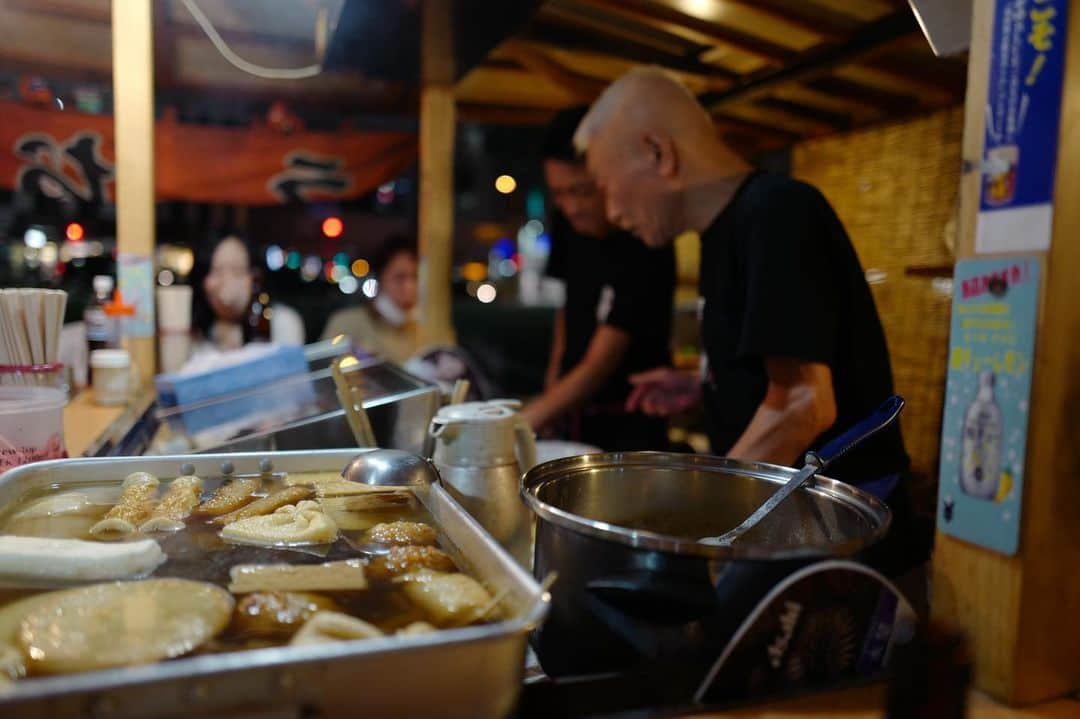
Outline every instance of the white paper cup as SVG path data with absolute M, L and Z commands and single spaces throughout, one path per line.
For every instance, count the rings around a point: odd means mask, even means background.
M 65 393 L 52 387 L 2 386 L 0 390 L 0 471 L 31 462 L 63 458 L 67 456 L 64 438 L 63 411 L 67 399 Z
M 176 285 L 157 288 L 157 310 L 158 326 L 161 331 L 172 333 L 185 333 L 191 331 L 193 287 L 185 285 Z

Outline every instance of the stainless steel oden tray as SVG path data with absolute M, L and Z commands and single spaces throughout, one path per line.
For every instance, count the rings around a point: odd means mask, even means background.
M 547 610 L 547 597 L 530 575 L 522 569 L 437 484 L 415 487 L 416 494 L 472 572 L 495 593 L 506 592 L 502 607 L 507 618 L 492 624 L 440 631 L 424 635 L 361 640 L 303 647 L 279 647 L 191 657 L 144 666 L 24 680 L 0 696 L 0 716 L 29 719 L 33 717 L 302 716 L 381 716 L 502 717 L 511 712 L 521 686 L 528 633 L 541 621 Z M 238 474 L 258 473 L 260 460 L 270 459 L 278 472 L 339 471 L 359 450 L 316 451 L 57 460 L 19 467 L 0 475 L 0 510 L 35 488 L 119 480 L 134 470 L 147 471 L 163 477 L 179 476 L 181 464 L 190 463 L 201 476 L 218 476 L 223 462 L 232 462 Z

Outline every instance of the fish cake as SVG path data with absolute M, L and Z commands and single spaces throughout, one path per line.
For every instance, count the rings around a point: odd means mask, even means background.
M 440 626 L 464 626 L 481 620 L 492 607 L 492 597 L 482 585 L 471 577 L 462 573 L 445 573 L 427 570 L 421 570 L 407 576 L 403 589 L 405 595 L 425 612 L 434 623 Z
M 16 639 L 27 659 L 31 673 L 58 674 L 144 664 L 187 654 L 215 636 L 225 628 L 232 614 L 234 601 L 227 591 L 212 584 L 176 578 L 163 578 L 129 582 L 119 582 L 91 585 L 52 594 L 48 600 L 30 611 L 22 620 Z
M 393 521 L 379 524 L 371 528 L 364 537 L 367 542 L 399 546 L 411 545 L 420 546 L 434 546 L 437 542 L 437 534 L 435 529 L 429 525 L 421 522 L 399 521 Z
M 123 480 L 121 496 L 118 503 L 108 511 L 103 519 L 92 526 L 89 532 L 95 536 L 114 534 L 133 534 L 141 524 L 150 517 L 154 506 L 154 501 L 160 481 L 154 476 L 145 472 L 134 472 Z
M 330 598 L 321 595 L 305 592 L 291 592 L 271 591 L 247 594 L 237 602 L 231 625 L 232 630 L 254 637 L 274 639 L 281 639 L 290 637 L 308 620 L 319 611 L 341 611 L 340 606 Z
M 456 567 L 451 557 L 437 547 L 421 546 L 398 546 L 390 549 L 387 554 L 377 556 L 368 561 L 367 576 L 374 582 L 388 582 L 398 577 L 423 569 L 450 572 L 456 571 Z
M 184 528 L 186 520 L 198 504 L 202 493 L 202 480 L 196 476 L 190 475 L 177 478 L 171 482 L 164 496 L 151 513 L 149 519 L 138 528 L 142 532 L 152 532 L 156 531 L 175 532 Z
M 307 621 L 294 636 L 290 643 L 292 645 L 306 645 L 349 640 L 375 638 L 384 636 L 383 632 L 375 626 L 362 620 L 344 613 L 329 611 L 320 611 Z
M 269 515 L 255 516 L 237 520 L 225 526 L 219 534 L 222 539 L 236 543 L 260 546 L 297 546 L 332 543 L 338 537 L 338 528 L 331 518 L 319 508 L 318 502 L 303 500 L 295 505 L 285 505 Z
M 216 517 L 234 511 L 255 500 L 254 493 L 260 485 L 258 478 L 235 478 L 218 487 L 211 497 L 204 501 L 195 509 L 194 514 L 200 516 Z
M 308 499 L 314 495 L 314 490 L 311 486 L 297 485 L 281 489 L 271 494 L 253 501 L 238 509 L 213 519 L 213 523 L 224 525 L 243 519 L 271 514 L 278 509 L 287 505 L 294 505 L 303 500 Z
M 368 586 L 364 561 L 359 559 L 346 559 L 321 564 L 301 565 L 279 564 L 257 564 L 235 565 L 230 570 L 229 591 L 236 594 L 255 592 L 284 591 L 353 591 L 366 590 Z

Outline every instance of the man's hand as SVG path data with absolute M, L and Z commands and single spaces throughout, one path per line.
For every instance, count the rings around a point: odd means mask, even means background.
M 665 417 L 692 408 L 700 402 L 702 393 L 701 382 L 697 374 L 679 371 L 669 367 L 662 367 L 629 376 L 629 382 L 634 386 L 625 403 L 626 412 L 640 411 L 651 416 Z

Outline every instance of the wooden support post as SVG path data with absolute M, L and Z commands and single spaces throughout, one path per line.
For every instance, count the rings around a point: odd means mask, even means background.
M 934 616 L 963 630 L 972 644 L 976 686 L 1009 704 L 1026 704 L 1062 695 L 1080 688 L 1080 469 L 1080 304 L 1075 297 L 1076 276 L 1080 273 L 1080 242 L 1075 241 L 1080 222 L 1080 166 L 1074 160 L 1080 153 L 1080 0 L 1071 2 L 1058 153 L 1051 250 L 1042 254 L 1042 305 L 1039 318 L 1031 400 L 1019 554 L 1011 558 L 938 533 L 933 564 L 932 609 Z M 975 256 L 975 221 L 979 203 L 980 175 L 994 2 L 979 0 L 974 5 L 963 145 L 965 172 L 961 187 L 961 219 L 956 255 L 961 258 Z
M 420 268 L 420 337 L 422 345 L 454 343 L 455 339 L 451 313 L 452 307 L 451 279 L 454 223 L 454 145 L 456 125 L 454 90 L 453 32 L 450 0 L 429 0 L 423 4 L 422 27 L 422 60 L 423 86 L 420 99 L 419 186 L 419 208 L 418 213 Z
M 115 130 L 115 199 L 117 207 L 117 255 L 153 260 L 155 245 L 154 123 L 153 0 L 124 0 L 112 3 L 113 98 Z M 129 337 L 129 347 L 143 383 L 150 382 L 155 371 L 155 338 L 151 336 Z M 150 303 L 150 316 L 152 321 L 153 288 L 151 280 L 148 296 L 141 299 Z

